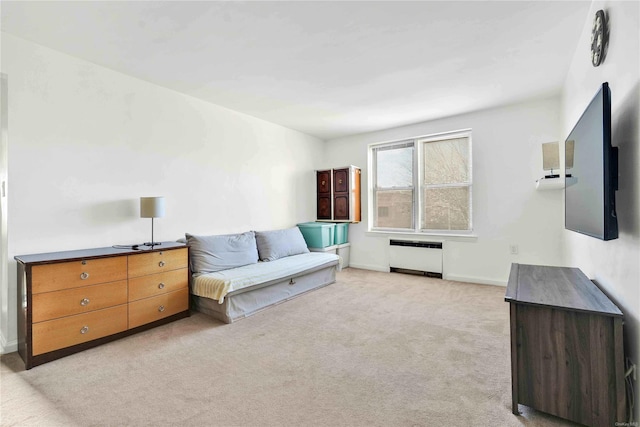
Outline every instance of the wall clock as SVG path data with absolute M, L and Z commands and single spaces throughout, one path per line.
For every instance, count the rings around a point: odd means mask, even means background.
M 591 41 L 591 60 L 594 67 L 598 66 L 603 62 L 606 51 L 605 51 L 608 40 L 608 32 L 605 14 L 603 10 L 598 10 L 595 15 L 592 28 Z

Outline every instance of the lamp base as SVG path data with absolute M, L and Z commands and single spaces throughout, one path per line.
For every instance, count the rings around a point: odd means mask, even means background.
M 142 245 L 145 246 L 153 246 L 151 247 L 161 245 L 163 244 L 160 242 L 146 242 Z

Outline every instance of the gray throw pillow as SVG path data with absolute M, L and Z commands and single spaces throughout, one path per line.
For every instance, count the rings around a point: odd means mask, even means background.
M 256 263 L 258 262 L 258 255 L 255 236 L 253 231 L 238 234 L 203 236 L 197 236 L 186 233 L 186 237 L 187 243 L 190 247 L 190 261 L 192 273 L 197 274 L 201 274 L 219 271 Z
M 309 252 L 303 236 L 298 227 L 293 228 L 269 231 L 256 231 L 255 234 L 260 260 L 265 261 L 271 261 L 288 256 L 300 254 Z

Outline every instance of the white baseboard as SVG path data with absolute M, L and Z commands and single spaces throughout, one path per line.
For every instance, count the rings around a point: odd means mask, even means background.
M 18 350 L 18 345 L 17 340 L 18 339 L 7 342 L 4 336 L 0 332 L 0 354 L 6 354 L 10 353 L 15 352 Z
M 445 274 L 444 279 L 452 281 L 457 281 L 461 282 L 470 283 L 490 285 L 505 287 L 507 286 L 507 283 L 502 281 L 491 279 L 475 277 L 462 276 L 449 274 Z
M 491 285 L 504 287 L 508 286 L 506 282 L 498 280 L 485 278 L 464 276 L 444 273 L 444 279 L 446 280 L 478 284 Z M 384 272 L 390 272 L 390 269 L 387 267 L 381 267 L 376 265 L 360 264 L 350 262 L 350 267 L 361 269 Z
M 350 262 L 349 267 L 351 267 L 361 269 L 377 271 L 384 272 L 389 272 L 389 268 L 388 267 L 384 268 L 379 266 L 362 264 L 355 264 L 352 262 Z

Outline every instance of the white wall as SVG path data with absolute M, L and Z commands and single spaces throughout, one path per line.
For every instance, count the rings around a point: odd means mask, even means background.
M 568 231 L 564 231 L 566 259 L 569 265 L 580 268 L 587 276 L 594 280 L 614 299 L 625 314 L 625 337 L 628 352 L 637 364 L 640 360 L 639 336 L 640 300 L 640 63 L 640 5 L 636 2 L 595 1 L 592 5 L 575 53 L 562 93 L 562 136 L 566 137 L 602 83 L 608 80 L 612 96 L 612 145 L 619 147 L 619 189 L 616 193 L 616 202 L 619 230 L 619 239 L 606 242 Z M 592 20 L 598 9 L 603 9 L 609 14 L 610 28 L 609 50 L 603 64 L 596 68 L 591 65 L 589 48 Z
M 535 180 L 543 176 L 541 146 L 543 142 L 557 141 L 559 133 L 559 98 L 551 98 L 498 108 L 376 132 L 328 141 L 326 167 L 353 164 L 362 168 L 363 189 L 368 188 L 367 165 L 367 144 L 468 128 L 472 128 L 473 166 L 473 218 L 475 239 L 446 239 L 444 265 L 446 279 L 505 285 L 512 262 L 554 265 L 562 265 L 561 242 L 563 224 L 562 209 L 562 191 L 535 191 Z M 368 192 L 364 190 L 362 200 L 364 221 L 350 227 L 349 238 L 352 243 L 350 265 L 388 272 L 388 234 L 378 235 L 367 231 Z M 519 255 L 510 255 L 509 248 L 512 243 L 519 246 Z M 436 237 L 427 240 L 440 240 Z
M 2 343 L 10 350 L 15 349 L 16 331 L 16 274 L 15 255 L 136 243 L 150 240 L 150 219 L 139 219 L 139 196 L 166 196 L 167 216 L 155 221 L 155 240 L 173 240 L 184 236 L 185 232 L 207 234 L 282 228 L 315 219 L 315 170 L 325 150 L 322 140 L 141 81 L 3 33 L 2 38 L 2 72 L 9 76 L 9 152 L 8 175 L 9 281 L 2 285 L 9 301 L 2 301 Z

